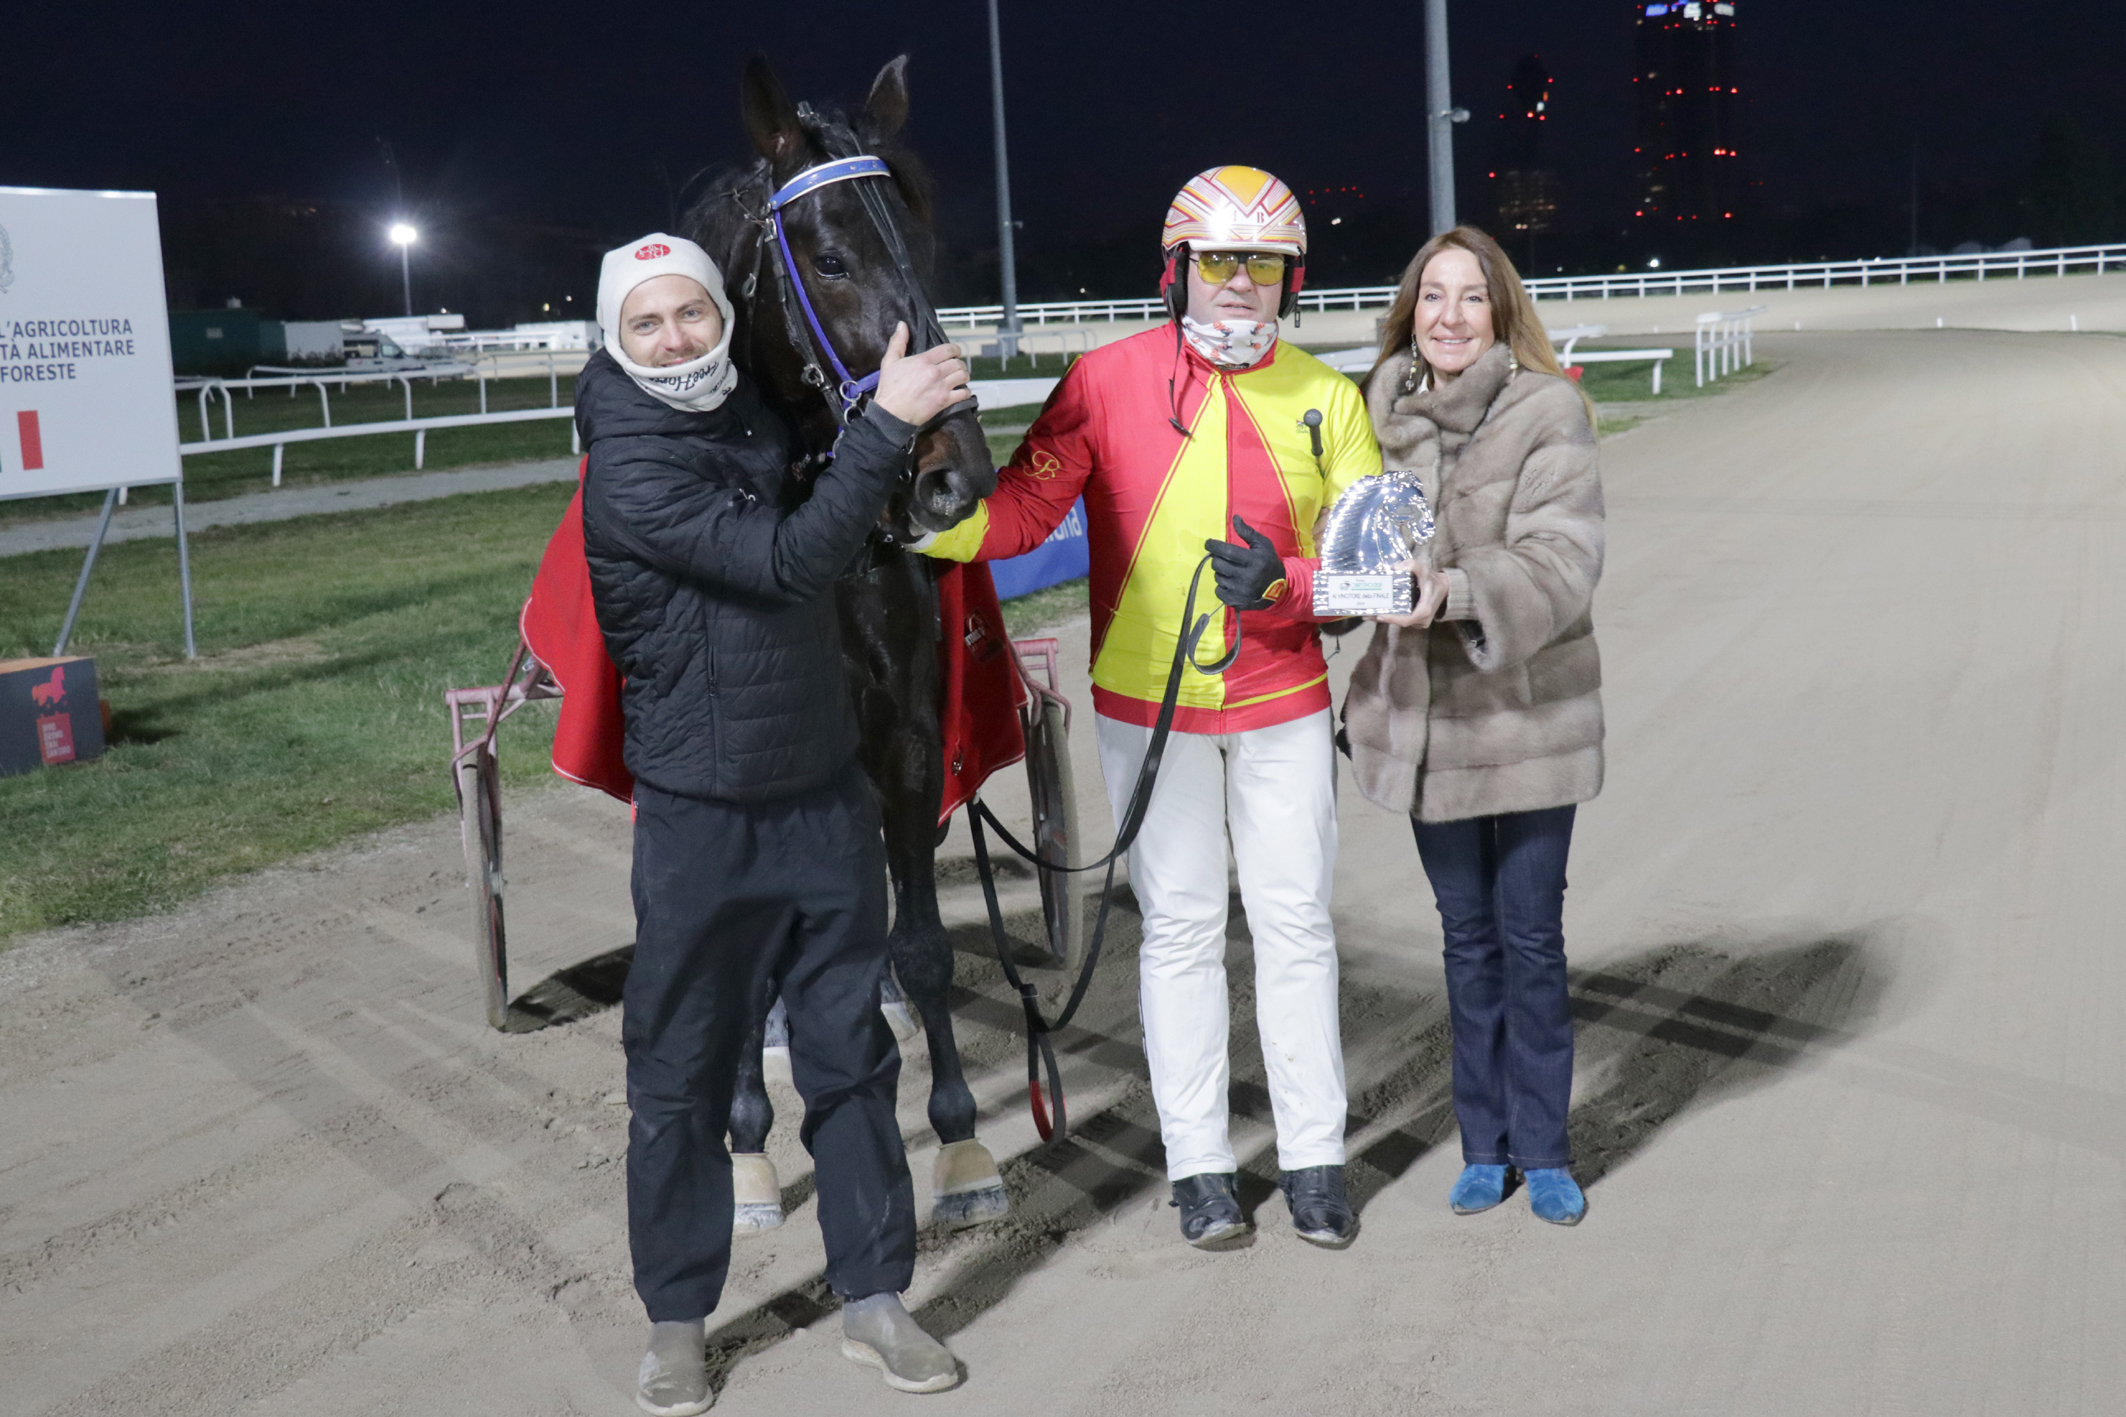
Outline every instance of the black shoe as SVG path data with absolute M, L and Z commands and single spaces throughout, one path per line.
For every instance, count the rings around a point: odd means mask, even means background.
M 1213 1250 L 1230 1248 L 1245 1240 L 1250 1231 L 1237 1200 L 1237 1176 L 1233 1173 L 1203 1173 L 1174 1182 L 1172 1205 L 1181 1209 L 1181 1228 L 1184 1239 L 1196 1247 Z
M 1296 1231 L 1302 1239 L 1319 1246 L 1338 1249 L 1348 1246 L 1355 1237 L 1358 1222 L 1347 1198 L 1342 1165 L 1322 1165 L 1281 1173 L 1280 1185 L 1286 1197 Z

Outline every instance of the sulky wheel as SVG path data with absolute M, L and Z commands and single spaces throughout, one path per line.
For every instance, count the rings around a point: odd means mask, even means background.
M 482 744 L 457 761 L 456 772 L 468 881 L 472 901 L 476 965 L 483 981 L 488 1023 L 498 1030 L 505 1027 L 508 1011 L 506 944 L 503 903 L 502 842 L 497 763 L 491 744 Z
M 1023 714 L 1027 750 L 1026 757 L 1034 831 L 1029 845 L 1045 860 L 1075 865 L 1084 858 L 1078 843 L 1076 799 L 1066 727 L 1066 705 L 1052 697 L 1039 697 Z M 1085 883 L 1077 875 L 1043 871 L 1039 875 L 1049 956 L 1044 965 L 1074 971 L 1081 961 L 1084 944 Z

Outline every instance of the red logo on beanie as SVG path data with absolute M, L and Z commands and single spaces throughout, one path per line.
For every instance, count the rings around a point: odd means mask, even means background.
M 671 254 L 670 248 L 664 244 L 652 242 L 641 247 L 633 253 L 635 259 L 644 261 L 657 259 Z

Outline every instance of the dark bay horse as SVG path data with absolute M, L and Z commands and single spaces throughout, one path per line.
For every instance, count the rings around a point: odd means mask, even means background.
M 735 310 L 734 356 L 796 429 L 799 442 L 816 461 L 831 448 L 854 395 L 853 372 L 875 370 L 897 321 L 910 325 L 912 354 L 942 340 L 921 281 L 930 252 L 926 183 L 920 166 L 897 142 L 908 113 L 905 55 L 884 66 L 854 118 L 794 104 L 763 58 L 746 65 L 741 110 L 759 160 L 714 182 L 686 214 L 687 233 L 719 263 Z M 916 441 L 911 474 L 890 505 L 860 568 L 836 587 L 844 659 L 861 726 L 863 763 L 880 796 L 896 908 L 888 947 L 895 972 L 927 1035 L 933 1077 L 927 1117 L 944 1146 L 933 1177 L 937 1217 L 946 1224 L 969 1224 L 1001 1216 L 1009 1206 L 992 1157 L 974 1136 L 976 1108 L 962 1069 L 947 1005 L 954 958 L 939 915 L 933 871 L 943 785 L 935 588 L 929 563 L 897 546 L 965 519 L 995 487 L 996 474 L 971 401 L 929 426 Z M 762 1153 L 772 1120 L 757 1040 L 748 1048 L 730 1121 L 742 1231 L 781 1222 L 774 1172 Z M 862 152 L 884 160 L 886 173 L 822 183 L 780 205 L 781 231 L 770 204 L 802 174 L 815 181 L 853 170 L 824 166 Z

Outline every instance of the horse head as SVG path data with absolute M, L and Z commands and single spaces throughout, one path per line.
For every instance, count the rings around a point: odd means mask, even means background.
M 1417 473 L 1392 470 L 1362 478 L 1345 491 L 1323 517 L 1317 540 L 1324 571 L 1374 573 L 1409 560 L 1434 532 L 1434 518 Z
M 772 402 L 792 414 L 802 441 L 815 453 L 831 447 L 849 403 L 840 386 L 876 370 L 897 322 L 909 324 L 912 354 L 942 341 L 924 285 L 932 253 L 927 182 L 920 164 L 898 141 L 908 113 L 905 55 L 882 68 L 854 119 L 793 103 L 768 63 L 758 56 L 747 63 L 742 83 L 742 113 L 760 160 L 750 169 L 715 185 L 688 213 L 688 234 L 713 254 L 724 272 L 737 317 L 732 349 Z M 907 540 L 963 521 L 995 487 L 996 473 L 971 401 L 925 427 L 916 440 L 911 471 L 881 518 L 889 539 Z M 885 161 L 887 174 L 825 183 L 771 211 L 770 197 L 803 172 L 861 152 Z

